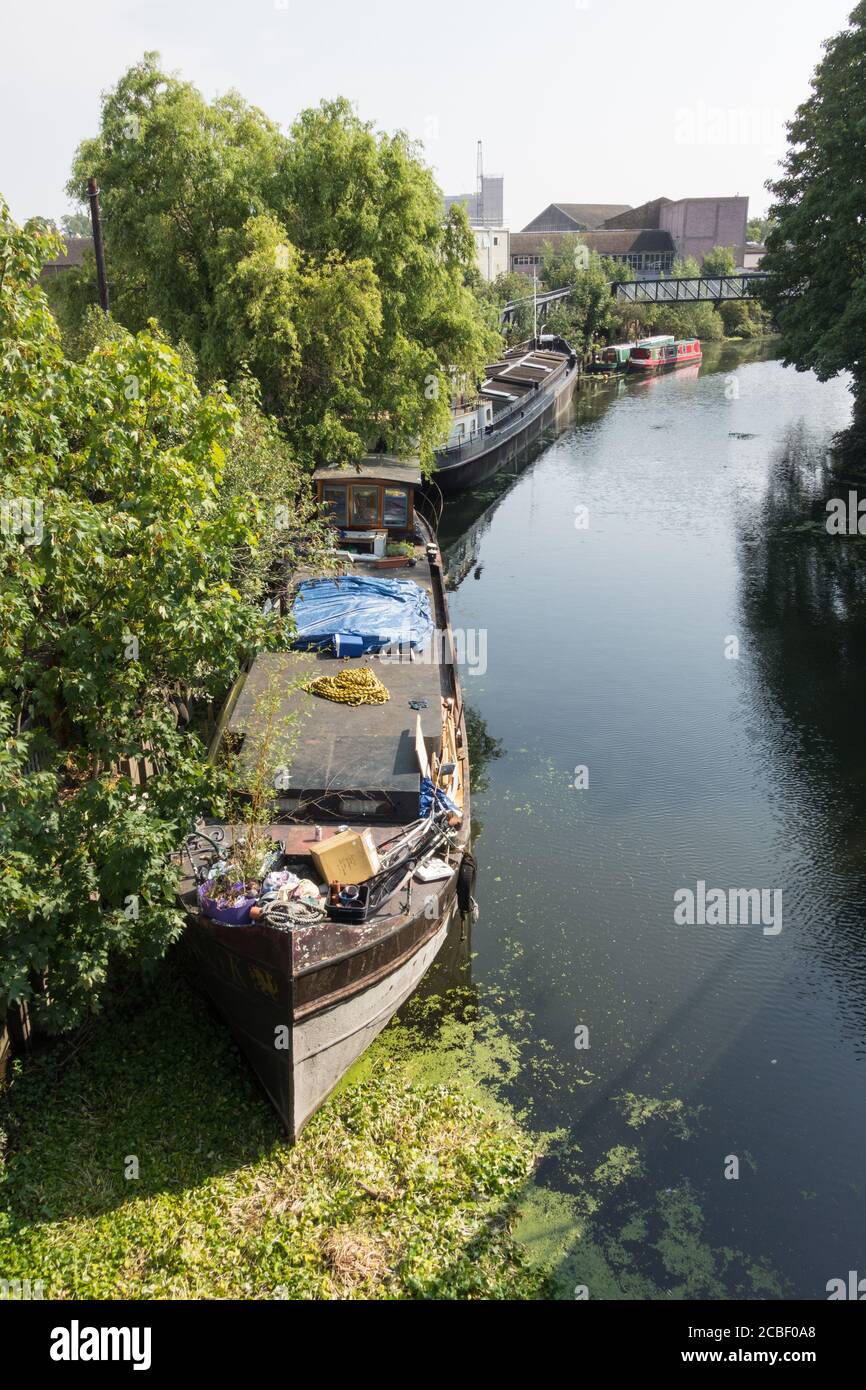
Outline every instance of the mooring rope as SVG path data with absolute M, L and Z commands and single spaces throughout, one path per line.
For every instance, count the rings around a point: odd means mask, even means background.
M 370 667 L 352 669 L 346 668 L 335 676 L 323 676 L 315 679 L 304 686 L 305 690 L 314 695 L 351 706 L 383 704 L 390 699 L 390 693 Z

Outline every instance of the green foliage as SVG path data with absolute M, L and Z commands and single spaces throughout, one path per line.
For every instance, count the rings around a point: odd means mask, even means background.
M 225 458 L 238 429 L 238 413 L 222 387 L 203 397 L 177 354 L 153 327 L 134 336 L 107 326 L 81 362 L 67 358 L 37 279 L 39 268 L 56 243 L 49 234 L 17 228 L 0 204 L 0 455 L 4 460 L 0 577 L 4 614 L 4 642 L 0 666 L 0 803 L 0 860 L 4 872 L 0 1001 L 33 998 L 34 1010 L 53 1028 L 68 1027 L 99 1001 L 112 958 L 132 958 L 146 965 L 158 958 L 181 928 L 169 855 L 215 793 L 197 738 L 177 728 L 170 701 L 210 701 L 222 694 L 247 654 L 285 639 L 284 623 L 243 598 L 234 583 L 238 552 L 257 548 L 262 513 L 255 497 L 219 495 Z M 146 758 L 158 768 L 144 792 L 129 775 L 130 764 Z
M 160 71 L 157 54 L 146 54 L 104 99 L 99 135 L 80 145 L 69 186 L 70 195 L 82 199 L 88 174 L 96 173 L 102 186 L 106 247 L 116 317 L 134 330 L 155 316 L 172 340 L 190 343 L 206 381 L 233 378 L 244 361 L 261 383 L 264 406 L 280 414 L 292 447 L 305 459 L 356 457 L 381 440 L 395 452 L 419 451 L 426 463 L 447 427 L 451 369 L 477 376 L 498 340 L 472 289 L 475 248 L 463 208 L 453 208 L 443 223 L 440 191 L 405 134 L 385 135 L 360 119 L 344 99 L 302 112 L 288 136 L 234 92 L 209 104 L 194 87 Z
M 223 234 L 224 254 L 209 327 L 199 347 L 206 376 L 233 376 L 244 362 L 260 383 L 264 405 L 279 415 L 291 444 L 307 461 L 357 456 L 365 451 L 370 412 L 370 399 L 365 393 L 365 373 L 382 324 L 381 298 L 369 260 L 347 261 L 333 252 L 316 265 L 287 242 L 285 231 L 271 215 L 251 218 L 239 232 Z
M 753 217 L 747 221 L 747 240 L 759 244 L 764 244 L 770 233 L 777 225 L 775 219 L 770 217 Z
M 652 317 L 652 327 L 647 329 L 652 333 L 669 333 L 678 338 L 698 337 L 703 341 L 721 341 L 725 335 L 724 323 L 721 314 L 712 303 L 706 302 L 678 307 L 668 306 L 658 309 Z
M 578 352 L 586 352 L 596 343 L 609 341 L 614 328 L 621 324 L 621 313 L 610 291 L 610 284 L 617 276 L 613 265 L 592 252 L 587 270 L 579 270 L 574 273 L 574 283 L 570 294 L 550 307 L 546 314 L 546 325 L 549 330 L 566 338 Z
M 701 276 L 701 268 L 697 260 L 693 257 L 686 256 L 677 258 L 674 261 L 671 270 L 671 278 L 695 278 Z
M 90 315 L 90 309 L 99 310 L 99 295 L 94 253 L 92 248 L 87 248 L 81 264 L 67 268 L 61 273 L 50 275 L 42 285 L 52 313 L 61 329 L 70 355 L 75 354 L 80 337 L 87 332 L 85 321 Z
M 771 322 L 769 314 L 757 300 L 744 300 L 722 304 L 720 311 L 726 336 L 730 337 L 751 338 L 764 336 L 771 331 Z
M 103 97 L 99 135 L 80 144 L 68 186 L 69 197 L 84 203 L 88 175 L 99 177 L 113 312 L 122 323 L 137 331 L 153 316 L 173 339 L 183 338 L 197 351 L 210 325 L 214 294 L 220 279 L 219 242 L 222 233 L 242 228 L 253 212 L 265 210 L 286 143 L 277 126 L 233 92 L 208 104 L 192 85 L 160 70 L 156 54 L 150 53 L 124 74 L 115 87 Z
M 278 421 L 263 411 L 258 380 L 244 372 L 232 386 L 232 396 L 236 409 L 236 427 L 227 444 L 218 497 L 218 510 L 228 512 L 251 496 L 257 500 L 259 515 L 253 544 L 246 541 L 233 553 L 232 582 L 242 596 L 259 604 L 268 596 L 284 596 L 290 576 L 300 562 L 326 564 L 328 550 L 334 545 L 331 525 L 321 519 L 307 471 L 293 452 Z
M 556 247 L 551 241 L 543 242 L 541 252 L 541 273 L 540 278 L 546 289 L 551 290 L 568 287 L 575 282 L 578 264 L 578 253 L 580 246 L 584 244 L 578 234 L 567 234 L 561 237 Z
M 734 249 L 729 247 L 716 246 L 704 257 L 700 273 L 707 276 L 725 276 L 733 274 L 736 268 L 736 259 Z
M 381 328 L 365 368 L 364 391 L 376 433 L 392 451 L 407 452 L 417 447 L 424 463 L 448 427 L 451 371 L 476 378 L 498 342 L 465 279 L 475 260 L 475 247 L 463 207 L 453 207 L 443 222 L 441 196 L 432 175 L 405 134 L 385 135 L 360 119 L 345 98 L 303 112 L 293 127 L 283 166 L 279 207 L 292 240 L 318 262 L 336 253 L 352 261 L 363 259 L 371 263 L 381 299 Z
M 518 300 L 533 292 L 531 279 L 517 272 L 509 272 L 498 275 L 494 281 L 483 283 L 478 291 L 481 297 L 498 308 L 502 308 L 506 304 Z
M 812 80 L 812 93 L 799 108 L 789 127 L 789 146 L 781 177 L 769 186 L 775 200 L 769 214 L 778 224 L 770 231 L 761 268 L 769 276 L 762 288 L 762 299 L 780 329 L 785 359 L 801 370 L 813 369 L 821 381 L 849 369 L 854 375 L 854 391 L 861 399 L 866 391 L 866 363 L 862 349 L 866 332 L 866 189 L 862 178 L 866 159 L 866 83 L 862 80 L 866 59 L 866 0 L 860 0 L 851 13 L 848 27 L 825 44 L 825 54 Z
M 76 211 L 65 215 L 61 218 L 60 229 L 64 237 L 87 237 L 92 235 L 92 225 L 89 213 L 85 211 Z

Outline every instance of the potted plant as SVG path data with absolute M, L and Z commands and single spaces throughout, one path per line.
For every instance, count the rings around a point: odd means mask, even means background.
M 386 556 L 377 562 L 377 568 L 397 568 L 407 565 L 413 566 L 415 562 L 415 548 L 412 543 L 405 541 L 388 542 L 386 549 Z

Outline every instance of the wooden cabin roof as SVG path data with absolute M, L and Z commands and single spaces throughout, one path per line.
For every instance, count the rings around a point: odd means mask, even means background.
M 393 455 L 368 455 L 358 464 L 334 465 L 325 465 L 316 469 L 313 474 L 314 481 L 342 482 L 363 481 L 381 481 L 387 483 L 401 483 L 408 486 L 420 486 L 422 478 L 419 465 L 415 461 L 399 459 Z

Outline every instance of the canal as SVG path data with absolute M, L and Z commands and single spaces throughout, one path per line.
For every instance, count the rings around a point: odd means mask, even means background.
M 535 1259 L 555 1261 L 562 1297 L 826 1297 L 826 1281 L 866 1267 L 866 943 L 866 729 L 862 716 L 866 671 L 866 553 L 821 527 L 826 446 L 851 413 L 847 387 L 785 369 L 765 344 L 709 348 L 701 369 L 579 392 L 572 422 L 520 473 L 447 505 L 440 536 L 453 583 L 451 622 L 469 635 L 464 683 L 478 759 L 474 800 L 480 917 L 472 933 L 469 979 L 487 1029 L 500 1033 L 493 1073 L 501 1094 L 543 1139 L 543 1154 L 517 1230 Z M 710 888 L 780 890 L 782 907 L 773 925 L 676 925 L 674 894 L 702 882 Z

